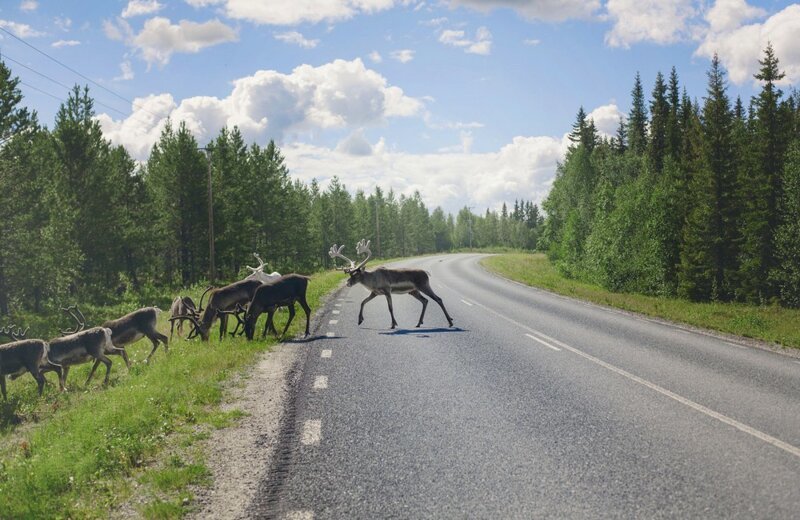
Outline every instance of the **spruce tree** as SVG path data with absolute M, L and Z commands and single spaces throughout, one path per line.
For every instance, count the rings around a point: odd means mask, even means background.
M 637 72 L 634 86 L 632 90 L 632 105 L 628 121 L 628 137 L 629 147 L 634 154 L 641 155 L 647 150 L 647 109 L 645 103 L 643 90 L 639 73 Z
M 775 242 L 775 252 L 777 264 L 772 276 L 778 287 L 781 301 L 787 306 L 800 307 L 800 137 L 794 141 L 787 154 L 784 170 L 782 190 L 779 206 L 779 214 L 781 221 L 776 233 Z
M 727 299 L 732 296 L 734 287 L 731 280 L 738 268 L 736 251 L 737 233 L 736 181 L 732 135 L 733 117 L 726 91 L 725 74 L 721 66 L 718 56 L 714 55 L 708 75 L 707 95 L 702 110 L 703 136 L 705 164 L 711 177 L 708 186 L 711 191 L 701 195 L 709 200 L 711 216 L 710 231 L 712 243 L 714 290 L 716 298 Z
M 782 191 L 781 178 L 787 141 L 788 118 L 781 104 L 782 93 L 776 83 L 785 77 L 780 70 L 778 60 L 770 43 L 765 50 L 763 59 L 759 61 L 761 68 L 755 76 L 762 84 L 761 92 L 752 99 L 752 132 L 754 159 L 753 168 L 743 187 L 746 203 L 742 217 L 742 251 L 741 255 L 742 277 L 742 295 L 750 301 L 766 301 L 777 294 L 777 289 L 770 283 L 769 274 L 777 266 L 774 253 L 774 238 L 779 221 L 777 202 Z
M 670 107 L 667 98 L 667 87 L 664 81 L 663 75 L 659 72 L 656 77 L 656 81 L 654 87 L 650 107 L 651 119 L 649 127 L 650 132 L 647 150 L 649 162 L 654 171 L 658 173 L 663 169 L 663 163 L 668 147 L 668 136 L 667 134 L 670 111 Z

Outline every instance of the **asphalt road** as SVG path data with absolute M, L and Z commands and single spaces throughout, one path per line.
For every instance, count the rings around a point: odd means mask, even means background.
M 414 329 L 421 305 L 409 295 L 397 295 L 392 299 L 400 329 L 391 332 L 387 303 L 382 296 L 367 304 L 363 326 L 356 326 L 359 304 L 368 292 L 359 286 L 343 290 L 321 319 L 321 338 L 292 347 L 305 350 L 294 376 L 293 395 L 283 428 L 280 451 L 250 510 L 252 517 L 297 518 L 800 518 L 800 364 L 796 358 L 744 346 L 531 289 L 489 274 L 477 263 L 481 255 L 450 255 L 417 259 L 398 264 L 426 269 L 456 324 L 451 330 L 436 302 L 429 302 L 424 328 Z

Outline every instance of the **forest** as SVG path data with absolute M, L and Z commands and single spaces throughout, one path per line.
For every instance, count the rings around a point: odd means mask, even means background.
M 145 163 L 137 163 L 125 149 L 106 140 L 95 117 L 94 102 L 87 87 L 75 86 L 60 106 L 51 131 L 39 122 L 36 111 L 24 106 L 17 76 L 0 60 L 0 316 L 20 311 L 51 312 L 76 301 L 105 305 L 139 295 L 165 294 L 165 290 L 216 280 L 229 281 L 246 273 L 245 264 L 256 264 L 252 252 L 259 252 L 272 271 L 306 273 L 333 266 L 327 252 L 333 243 L 343 244 L 353 254 L 357 240 L 372 239 L 372 249 L 376 257 L 385 258 L 481 247 L 535 248 L 543 219 L 536 205 L 523 199 L 477 216 L 466 207 L 453 216 L 438 208 L 429 211 L 418 192 L 408 196 L 376 187 L 373 193 L 350 193 L 341 179 L 333 178 L 324 189 L 314 181 L 308 185 L 293 179 L 278 146 L 272 141 L 264 145 L 246 143 L 238 128 L 222 128 L 211 143 L 199 143 L 183 122 L 168 122 Z M 210 272 L 208 167 L 210 167 L 214 246 L 214 272 Z M 142 296 L 142 305 L 155 303 Z
M 780 87 L 785 76 L 770 44 L 763 52 L 754 78 L 760 84 L 757 94 L 746 103 L 740 98 L 730 99 L 725 71 L 715 55 L 707 74 L 708 82 L 703 100 L 692 99 L 681 85 L 674 67 L 667 79 L 660 73 L 656 76 L 649 102 L 645 99 L 641 78 L 636 74 L 629 116 L 620 124 L 615 137 L 600 137 L 594 124 L 580 108 L 570 136 L 571 145 L 542 208 L 546 216 L 539 244 L 563 275 L 597 284 L 609 290 L 681 297 L 695 301 L 732 301 L 800 307 L 800 95 L 795 91 L 785 95 Z

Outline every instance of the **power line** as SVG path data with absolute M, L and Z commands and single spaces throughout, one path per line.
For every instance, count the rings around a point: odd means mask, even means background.
M 1 26 L 0 25 L 0 30 L 42 55 L 96 86 L 120 99 L 129 103 L 133 106 L 149 113 L 155 117 L 162 118 L 163 116 L 154 113 L 142 106 L 135 103 L 131 100 L 119 94 L 86 76 L 76 70 L 53 57 Z

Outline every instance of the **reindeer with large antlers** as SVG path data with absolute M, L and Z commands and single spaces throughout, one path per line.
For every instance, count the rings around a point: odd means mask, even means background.
M 281 277 L 281 273 L 275 272 L 268 274 L 263 270 L 266 264 L 262 259 L 258 253 L 254 252 L 253 255 L 259 262 L 259 267 L 252 267 L 248 265 L 244 266 L 252 272 L 244 280 L 258 280 L 264 283 L 269 283 Z
M 392 321 L 390 328 L 394 329 L 397 325 L 393 312 L 391 293 L 401 294 L 408 293 L 422 303 L 422 310 L 417 327 L 422 326 L 428 300 L 421 295 L 426 295 L 438 303 L 444 313 L 449 325 L 453 327 L 453 321 L 439 296 L 435 294 L 430 285 L 429 275 L 426 271 L 417 269 L 396 269 L 378 268 L 373 271 L 367 271 L 364 267 L 371 256 L 370 241 L 363 240 L 357 244 L 357 255 L 367 254 L 365 258 L 357 265 L 353 261 L 342 254 L 344 245 L 337 247 L 335 243 L 328 252 L 331 259 L 340 258 L 350 263 L 349 267 L 342 268 L 349 276 L 347 282 L 348 288 L 360 282 L 372 293 L 362 301 L 358 319 L 359 326 L 363 321 L 363 309 L 365 304 L 381 294 L 386 297 Z

